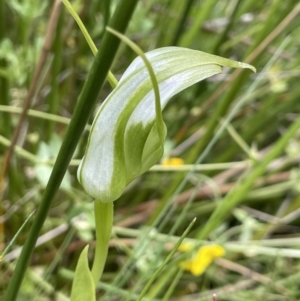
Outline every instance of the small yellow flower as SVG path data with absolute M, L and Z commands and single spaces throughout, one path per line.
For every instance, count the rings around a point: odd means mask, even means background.
M 172 158 L 167 158 L 163 159 L 161 164 L 165 166 L 179 166 L 184 164 L 184 160 L 180 158 L 174 157 Z
M 193 245 L 190 243 L 183 243 L 178 247 L 178 251 L 183 252 L 189 252 L 191 249 L 192 251 Z
M 204 273 L 205 271 L 215 258 L 221 257 L 225 254 L 225 250 L 222 246 L 218 245 L 208 245 L 200 248 L 195 255 L 189 260 L 180 263 L 180 266 L 186 270 L 190 271 L 193 275 L 198 276 Z M 190 250 L 192 245 L 184 244 L 178 249 L 181 251 L 185 252 Z

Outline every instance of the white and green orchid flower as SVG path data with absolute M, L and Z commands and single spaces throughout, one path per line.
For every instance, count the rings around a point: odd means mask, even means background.
M 208 77 L 222 72 L 222 67 L 248 68 L 256 70 L 250 65 L 226 59 L 198 51 L 176 47 L 169 47 L 157 49 L 144 54 L 136 45 L 124 36 L 110 28 L 106 29 L 116 35 L 140 55 L 131 64 L 125 72 L 115 88 L 104 102 L 97 113 L 91 129 L 85 154 L 78 169 L 78 179 L 88 194 L 95 198 L 96 246 L 93 265 L 91 271 L 88 267 L 87 251 L 80 257 L 76 271 L 71 296 L 72 301 L 86 300 L 85 295 L 81 288 L 87 285 L 83 281 L 90 281 L 90 292 L 101 277 L 104 268 L 113 221 L 113 203 L 123 192 L 127 184 L 150 168 L 162 157 L 166 130 L 162 117 L 162 110 L 166 105 L 171 97 L 188 87 Z
M 100 107 L 92 126 L 85 155 L 81 162 L 78 172 L 78 179 L 88 194 L 103 202 L 111 202 L 117 199 L 123 192 L 126 186 L 134 179 L 149 169 L 162 157 L 166 128 L 162 120 L 161 112 L 157 112 L 153 87 L 148 70 L 143 60 L 139 56 L 130 65 L 115 88 Z M 222 72 L 222 67 L 249 68 L 255 71 L 253 67 L 247 64 L 230 60 L 198 51 L 177 47 L 166 47 L 147 52 L 146 56 L 154 71 L 158 83 L 161 108 L 165 107 L 171 97 L 190 86 L 208 77 Z

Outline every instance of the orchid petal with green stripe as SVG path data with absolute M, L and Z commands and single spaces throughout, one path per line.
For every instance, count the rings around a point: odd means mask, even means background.
M 153 86 L 147 69 L 142 59 L 138 57 L 131 64 L 125 72 L 116 87 L 107 98 L 98 111 L 92 126 L 85 154 L 78 169 L 78 179 L 88 194 L 103 202 L 111 202 L 118 198 L 123 192 L 127 184 L 153 166 L 163 155 L 164 140 L 166 135 L 166 128 L 163 122 L 156 116 Z M 253 67 L 247 64 L 230 60 L 198 51 L 177 47 L 164 47 L 149 52 L 145 55 L 150 62 L 157 78 L 160 93 L 161 107 L 165 107 L 171 97 L 190 86 L 208 77 L 222 72 L 222 66 L 237 68 L 249 68 L 255 71 Z

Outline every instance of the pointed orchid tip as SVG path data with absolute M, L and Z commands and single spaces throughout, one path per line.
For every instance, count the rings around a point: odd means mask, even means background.
M 253 66 L 249 64 L 241 62 L 238 62 L 238 64 L 239 64 L 241 68 L 246 68 L 252 70 L 255 74 L 256 72 L 256 68 Z

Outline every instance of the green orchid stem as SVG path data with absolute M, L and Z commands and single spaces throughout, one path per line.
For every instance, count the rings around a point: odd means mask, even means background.
M 109 242 L 111 235 L 113 223 L 113 202 L 105 203 L 99 200 L 95 200 L 94 206 L 96 229 L 96 246 L 94 260 L 91 273 L 94 281 L 95 285 L 96 286 L 102 275 L 107 256 L 108 250 Z

